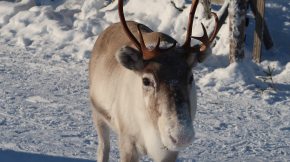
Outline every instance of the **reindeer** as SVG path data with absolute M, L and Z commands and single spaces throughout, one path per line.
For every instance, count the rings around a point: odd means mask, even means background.
M 110 144 L 109 135 L 111 129 L 117 134 L 119 143 L 120 157 L 120 162 L 138 161 L 140 155 L 148 155 L 155 161 L 165 162 L 176 161 L 179 150 L 191 144 L 194 137 L 194 133 L 193 122 L 197 108 L 195 84 L 192 72 L 192 67 L 198 62 L 202 62 L 210 51 L 209 48 L 215 37 L 218 31 L 216 25 L 210 37 L 209 37 L 203 24 L 202 27 L 204 34 L 200 37 L 191 37 L 194 14 L 198 4 L 198 0 L 193 0 L 190 13 L 185 43 L 181 46 L 177 46 L 177 41 L 171 37 L 161 32 L 155 32 L 145 25 L 132 21 L 126 21 L 123 12 L 123 0 L 118 0 L 118 6 L 120 22 L 113 24 L 103 31 L 99 36 L 94 46 L 89 65 L 89 75 L 90 97 L 92 108 L 93 118 L 98 134 L 98 162 L 109 161 Z M 195 38 L 201 42 L 200 44 L 191 46 L 191 38 Z M 212 13 L 217 25 L 218 19 L 216 14 Z

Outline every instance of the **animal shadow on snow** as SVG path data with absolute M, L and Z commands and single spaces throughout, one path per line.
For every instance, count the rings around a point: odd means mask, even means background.
M 77 159 L 64 157 L 60 157 L 45 155 L 28 153 L 11 151 L 12 150 L 1 150 L 0 148 L 0 161 L 3 162 L 96 162 L 94 161 L 82 159 Z
M 196 162 L 196 160 L 192 159 L 179 158 L 179 160 L 178 158 L 176 162 Z

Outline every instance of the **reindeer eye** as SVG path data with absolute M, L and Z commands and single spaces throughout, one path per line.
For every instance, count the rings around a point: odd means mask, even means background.
M 150 86 L 150 80 L 147 78 L 143 78 L 143 85 L 146 86 Z
M 193 80 L 193 75 L 191 75 L 189 79 L 189 84 L 192 84 Z

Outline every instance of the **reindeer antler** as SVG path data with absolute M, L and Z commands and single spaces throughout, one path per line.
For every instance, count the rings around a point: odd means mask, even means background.
M 198 0 L 192 0 L 192 4 L 189 16 L 189 21 L 188 25 L 186 38 L 185 42 L 182 47 L 190 50 L 196 52 L 205 52 L 206 50 L 213 41 L 216 36 L 218 32 L 218 16 L 214 13 L 212 12 L 213 17 L 214 16 L 216 24 L 212 35 L 209 38 L 203 23 L 201 23 L 203 31 L 203 36 L 199 37 L 197 37 L 191 36 L 192 32 L 192 28 L 194 16 L 198 4 Z M 191 38 L 197 39 L 198 40 L 202 42 L 202 44 L 197 47 L 196 46 L 192 47 L 191 46 Z M 197 50 L 199 51 L 196 51 Z
M 213 17 L 214 15 L 216 25 L 215 26 L 214 30 L 211 36 L 209 37 L 203 24 L 201 23 L 203 31 L 203 36 L 199 37 L 196 37 L 192 36 L 192 28 L 194 16 L 199 0 L 192 0 L 192 4 L 189 16 L 189 20 L 188 25 L 186 38 L 185 42 L 182 47 L 193 52 L 198 52 L 202 53 L 205 52 L 210 45 L 212 43 L 218 32 L 218 16 L 214 13 L 212 12 Z M 118 7 L 120 20 L 123 28 L 125 32 L 129 38 L 142 54 L 144 60 L 148 60 L 153 58 L 154 57 L 158 54 L 162 52 L 168 51 L 176 46 L 176 42 L 170 47 L 165 49 L 161 49 L 160 46 L 161 39 L 159 37 L 155 47 L 152 49 L 148 49 L 145 44 L 141 30 L 141 24 L 138 24 L 137 26 L 140 42 L 137 40 L 128 27 L 124 16 L 123 7 L 123 0 L 118 0 Z M 197 46 L 191 46 L 191 38 L 197 39 L 198 40 L 202 42 L 203 43 Z
M 168 48 L 164 49 L 160 48 L 160 44 L 161 40 L 159 36 L 156 46 L 152 49 L 148 49 L 145 44 L 145 41 L 144 41 L 140 26 L 142 25 L 140 24 L 137 25 L 138 32 L 140 39 L 140 44 L 138 41 L 132 33 L 128 27 L 124 16 L 123 7 L 123 0 L 119 0 L 118 3 L 118 7 L 120 20 L 123 28 L 125 32 L 129 38 L 143 55 L 143 59 L 146 60 L 152 59 L 154 57 L 158 54 L 162 52 L 168 51 L 176 46 L 176 42 L 172 43 L 174 44 Z

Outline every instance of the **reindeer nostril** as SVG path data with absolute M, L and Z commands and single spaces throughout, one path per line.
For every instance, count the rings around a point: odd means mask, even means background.
M 173 143 L 176 144 L 177 142 L 177 140 L 170 135 L 169 136 L 170 138 Z

